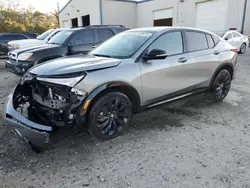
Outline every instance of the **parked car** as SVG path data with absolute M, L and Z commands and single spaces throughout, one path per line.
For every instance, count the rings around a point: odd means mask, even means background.
M 75 125 L 87 125 L 90 133 L 98 139 L 105 140 L 117 137 L 129 126 L 133 113 L 165 103 L 169 102 L 201 92 L 206 92 L 210 99 L 215 102 L 220 102 L 224 100 L 228 93 L 237 68 L 237 49 L 216 35 L 207 31 L 189 28 L 173 27 L 158 27 L 129 30 L 115 36 L 98 47 L 86 56 L 78 55 L 53 60 L 37 66 L 28 71 L 8 98 L 5 117 L 8 123 L 23 137 L 35 146 L 44 147 L 50 143 L 50 134 L 59 128 Z
M 243 36 L 243 35 L 236 31 L 229 31 L 225 33 L 219 33 L 220 36 L 233 46 L 237 48 L 239 53 L 244 54 L 247 48 L 248 44 L 249 43 L 248 38 L 247 36 Z
M 83 55 L 87 53 L 101 43 L 118 33 L 127 29 L 126 27 L 118 26 L 88 26 L 90 27 L 70 29 L 63 30 L 57 34 L 45 45 L 37 46 L 23 49 L 15 50 L 9 53 L 9 59 L 6 63 L 6 68 L 10 71 L 17 74 L 24 74 L 28 69 L 37 64 L 53 59 L 70 55 L 78 54 L 82 53 Z
M 38 35 L 26 32 L 22 32 L 18 33 L 16 32 L 12 32 L 10 33 L 0 33 L 0 56 L 4 56 L 7 55 L 8 51 L 8 47 L 7 45 L 9 41 L 18 40 L 27 39 L 31 39 L 36 37 Z
M 48 30 L 40 35 L 35 39 L 29 39 L 17 40 L 9 42 L 8 43 L 8 48 L 9 52 L 17 49 L 21 49 L 35 46 L 39 46 L 45 44 L 54 36 L 62 30 L 64 30 L 60 28 L 58 29 L 52 29 Z

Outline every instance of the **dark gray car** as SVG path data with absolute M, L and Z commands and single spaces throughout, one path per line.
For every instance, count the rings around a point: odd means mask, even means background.
M 54 36 L 44 45 L 34 46 L 27 48 L 20 49 L 12 51 L 8 54 L 9 58 L 6 62 L 6 68 L 13 73 L 22 75 L 29 69 L 35 65 L 42 63 L 46 61 L 70 55 L 79 54 L 85 54 L 96 47 L 98 45 L 122 31 L 128 30 L 123 26 L 89 26 L 84 28 L 66 29 L 62 30 Z
M 13 93 L 11 93 L 7 101 L 5 119 L 20 135 L 33 144 L 43 147 L 49 144 L 51 134 L 56 128 L 79 125 L 86 125 L 92 135 L 102 140 L 114 138 L 121 134 L 129 125 L 132 118 L 132 114 L 148 108 L 195 94 L 201 92 L 206 92 L 209 98 L 215 102 L 222 102 L 228 93 L 237 68 L 237 50 L 218 36 L 207 31 L 189 28 L 167 27 L 156 28 L 136 29 L 124 32 L 107 41 L 86 56 L 80 55 L 53 60 L 31 69 L 20 81 Z

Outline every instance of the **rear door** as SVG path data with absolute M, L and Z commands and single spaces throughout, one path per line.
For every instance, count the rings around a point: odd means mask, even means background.
M 204 88 L 208 86 L 213 75 L 216 69 L 220 63 L 220 50 L 216 48 L 216 44 L 212 36 L 212 35 L 205 33 L 193 30 L 186 30 L 185 32 L 186 44 L 186 48 L 189 58 L 189 59 L 186 65 L 186 82 L 193 86 L 193 89 L 202 88 Z
M 70 53 L 71 55 L 76 54 L 81 54 L 79 53 L 85 54 L 89 52 L 94 46 L 95 48 L 96 43 L 94 35 L 94 33 L 93 29 L 85 29 L 80 31 L 79 31 L 70 39 L 69 43 Z

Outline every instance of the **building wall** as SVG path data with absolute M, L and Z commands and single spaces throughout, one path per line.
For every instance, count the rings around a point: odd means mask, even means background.
M 67 21 L 68 19 L 70 28 L 71 26 L 71 19 L 76 18 L 78 18 L 78 25 L 81 26 L 82 26 L 82 19 L 81 17 L 89 14 L 90 16 L 90 24 L 93 25 L 99 25 L 100 23 L 100 11 L 99 0 L 91 0 L 91 2 L 90 4 L 90 0 L 71 0 L 69 4 L 61 11 L 59 15 L 60 21 L 60 26 L 63 27 L 63 22 Z
M 197 3 L 201 3 L 207 1 L 219 1 L 217 0 L 184 0 L 184 2 L 179 2 L 179 0 L 156 0 L 148 2 L 142 3 L 137 4 L 137 27 L 148 27 L 153 26 L 153 11 L 157 10 L 169 8 L 173 8 L 173 26 L 179 26 L 196 27 L 196 11 Z M 243 14 L 244 4 L 245 0 L 228 0 L 229 2 L 228 14 L 227 29 L 232 28 L 237 28 L 238 31 L 241 31 L 241 29 Z M 250 33 L 250 2 L 248 2 L 248 9 L 246 17 L 245 26 L 245 32 Z
M 101 0 L 103 1 L 102 5 L 103 15 L 103 24 L 106 25 L 113 24 L 124 25 L 127 27 L 131 28 L 135 28 L 136 26 L 136 3 L 130 2 L 125 2 L 109 0 Z
M 246 12 L 245 23 L 244 30 L 244 34 L 250 36 L 250 0 L 248 0 Z

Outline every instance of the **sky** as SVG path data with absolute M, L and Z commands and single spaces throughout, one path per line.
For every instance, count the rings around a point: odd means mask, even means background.
M 57 2 L 59 2 L 59 4 L 60 10 L 65 4 L 66 6 L 66 3 L 70 0 L 19 0 L 22 7 L 28 7 L 30 5 L 32 6 L 39 11 L 45 13 L 55 10 L 57 6 Z

